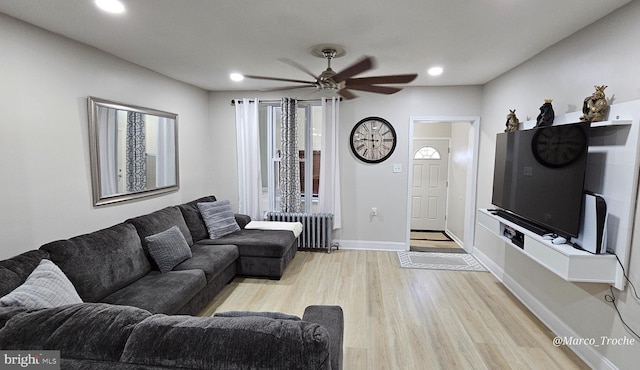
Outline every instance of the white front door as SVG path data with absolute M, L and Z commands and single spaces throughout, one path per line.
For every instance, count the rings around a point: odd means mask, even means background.
M 445 230 L 446 216 L 447 184 L 448 175 L 449 139 L 419 139 L 414 141 L 412 203 L 411 230 Z

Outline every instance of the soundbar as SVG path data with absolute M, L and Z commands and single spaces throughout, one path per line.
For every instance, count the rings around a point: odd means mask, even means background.
M 511 213 L 507 212 L 503 210 L 491 210 L 491 213 L 499 217 L 514 223 L 533 232 L 538 235 L 544 235 L 550 232 L 549 231 L 538 225 L 524 219 Z

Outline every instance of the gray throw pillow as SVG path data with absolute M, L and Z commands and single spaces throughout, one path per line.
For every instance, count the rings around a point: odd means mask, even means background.
M 210 239 L 216 239 L 239 230 L 240 229 L 230 205 L 229 201 L 225 200 L 220 201 L 201 203 L 196 204 L 198 207 L 208 230 Z
M 170 271 L 177 265 L 183 261 L 192 257 L 192 253 L 187 242 L 185 237 L 177 226 L 173 226 L 167 230 L 153 235 L 147 236 L 145 240 L 147 244 L 149 253 L 156 263 L 162 273 Z
M 0 306 L 16 306 L 25 307 L 31 309 L 50 308 L 83 302 L 73 285 L 59 267 L 49 260 L 42 259 L 39 264 L 27 278 L 25 282 L 11 292 L 0 299 Z

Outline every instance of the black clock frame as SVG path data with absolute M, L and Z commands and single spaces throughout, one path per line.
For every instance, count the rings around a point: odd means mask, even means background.
M 355 157 L 364 162 L 367 163 L 373 164 L 382 162 L 389 158 L 393 153 L 396 147 L 397 141 L 397 136 L 396 132 L 394 128 L 389 121 L 379 117 L 371 116 L 372 117 L 367 117 L 361 120 L 355 125 L 351 131 L 349 138 L 351 150 Z M 353 139 L 357 129 L 361 124 L 368 121 L 379 121 L 386 125 L 390 130 L 392 134 L 393 140 L 392 146 L 388 153 L 382 157 L 378 159 L 370 159 L 362 157 L 358 152 L 354 146 Z

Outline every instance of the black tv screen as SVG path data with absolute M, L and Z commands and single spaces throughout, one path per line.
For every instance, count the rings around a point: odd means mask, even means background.
M 579 230 L 588 147 L 590 124 L 586 122 L 543 127 L 507 133 L 497 133 L 492 203 L 497 206 L 539 226 L 548 231 L 566 237 L 577 237 Z

